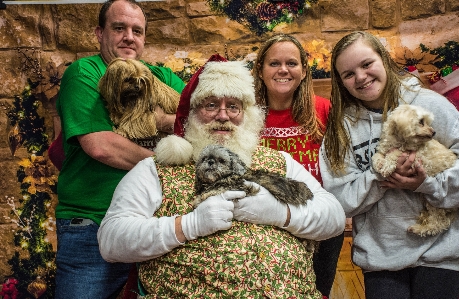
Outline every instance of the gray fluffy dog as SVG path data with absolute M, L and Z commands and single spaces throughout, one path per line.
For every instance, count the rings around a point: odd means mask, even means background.
M 234 153 L 225 147 L 217 145 L 209 145 L 204 148 L 196 164 L 196 179 L 195 184 L 196 198 L 193 203 L 195 207 L 204 200 L 211 196 L 220 194 L 228 190 L 240 190 L 245 191 L 247 196 L 255 195 L 259 190 L 255 187 L 249 184 L 243 183 L 246 181 L 254 182 L 264 187 L 277 199 L 285 203 L 296 205 L 303 204 L 314 196 L 306 184 L 281 176 L 281 175 L 260 170 L 254 170 L 248 169 L 243 161 Z

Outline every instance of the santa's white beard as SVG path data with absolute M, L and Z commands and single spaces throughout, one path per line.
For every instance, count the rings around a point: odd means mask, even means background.
M 190 142 L 193 147 L 193 160 L 196 162 L 201 152 L 207 145 L 216 144 L 222 145 L 238 155 L 243 162 L 249 167 L 251 165 L 252 155 L 259 143 L 260 132 L 264 125 L 264 113 L 259 107 L 250 107 L 244 110 L 244 118 L 242 123 L 238 127 L 229 121 L 222 123 L 217 121 L 213 121 L 207 124 L 202 124 L 198 119 L 195 113 L 191 112 L 185 127 L 185 138 Z M 229 130 L 231 134 L 212 134 L 213 128 L 225 129 Z

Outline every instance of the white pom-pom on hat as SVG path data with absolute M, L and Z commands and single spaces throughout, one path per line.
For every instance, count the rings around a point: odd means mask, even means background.
M 156 156 L 156 160 L 159 164 L 166 165 L 183 165 L 187 164 L 191 161 L 193 150 L 193 148 L 190 142 L 183 138 L 175 135 L 170 135 L 161 139 L 154 150 Z

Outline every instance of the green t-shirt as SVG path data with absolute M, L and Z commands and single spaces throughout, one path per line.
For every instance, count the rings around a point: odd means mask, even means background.
M 59 175 L 58 186 L 58 205 L 56 209 L 56 218 L 69 219 L 77 217 L 88 218 L 100 224 L 110 204 L 114 190 L 127 171 L 114 168 L 95 160 L 85 153 L 77 140 L 76 136 L 101 131 L 113 131 L 111 121 L 103 100 L 98 91 L 98 82 L 105 72 L 107 66 L 100 55 L 96 55 L 79 59 L 71 64 L 66 70 L 62 78 L 59 95 L 56 105 L 60 117 L 63 130 L 64 150 L 66 157 Z M 153 66 L 144 62 L 150 69 L 154 76 L 180 93 L 186 84 L 168 68 Z

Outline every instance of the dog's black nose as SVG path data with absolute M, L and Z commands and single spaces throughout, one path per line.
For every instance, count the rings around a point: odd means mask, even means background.
M 433 130 L 432 137 L 434 137 L 436 133 L 435 130 L 434 132 Z

